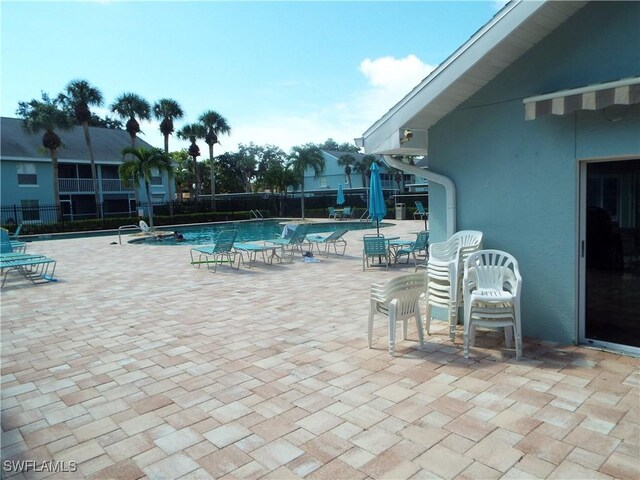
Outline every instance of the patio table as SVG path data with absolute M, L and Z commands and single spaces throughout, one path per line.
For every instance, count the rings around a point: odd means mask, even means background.
M 257 258 L 257 254 L 261 252 L 263 260 L 266 265 L 272 264 L 274 257 L 277 257 L 281 263 L 283 258 L 276 253 L 277 249 L 282 248 L 278 245 L 268 245 L 263 243 L 253 242 L 239 242 L 234 244 L 234 249 L 240 252 L 242 258 L 243 253 L 246 253 L 249 261 L 248 268 L 251 268 L 252 264 L 254 264 Z M 267 255 L 268 251 L 272 254 Z

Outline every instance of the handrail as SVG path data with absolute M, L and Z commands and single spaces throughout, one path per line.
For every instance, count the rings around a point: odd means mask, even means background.
M 134 229 L 142 231 L 140 230 L 142 229 L 138 226 L 140 225 L 126 225 L 118 228 L 119 243 L 121 246 L 121 231 L 124 230 L 130 230 Z
M 366 221 L 371 220 L 368 209 L 365 209 L 365 210 L 359 219 L 359 221 Z
M 264 218 L 260 210 L 250 210 L 250 216 L 255 216 L 255 218 Z

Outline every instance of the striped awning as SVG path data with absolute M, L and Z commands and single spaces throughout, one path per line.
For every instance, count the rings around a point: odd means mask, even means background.
M 593 85 L 585 87 L 561 91 L 533 97 L 525 98 L 523 102 L 525 109 L 525 120 L 533 120 L 543 115 L 567 115 L 579 110 L 598 110 L 614 105 L 628 105 L 640 103 L 640 76 L 617 81 Z

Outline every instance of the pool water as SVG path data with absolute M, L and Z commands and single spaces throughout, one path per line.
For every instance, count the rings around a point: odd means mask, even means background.
M 206 225 L 175 227 L 175 230 L 183 234 L 184 240 L 179 242 L 170 237 L 155 243 L 161 245 L 201 245 L 214 243 L 222 230 L 233 229 L 238 230 L 237 241 L 252 241 L 273 239 L 282 233 L 285 221 L 281 220 L 259 220 L 255 221 L 229 222 Z M 373 228 L 370 222 L 360 222 L 341 221 L 310 224 L 308 233 L 328 233 L 341 229 L 360 230 Z M 390 226 L 390 224 L 381 223 L 380 227 Z M 164 230 L 164 228 L 157 229 Z

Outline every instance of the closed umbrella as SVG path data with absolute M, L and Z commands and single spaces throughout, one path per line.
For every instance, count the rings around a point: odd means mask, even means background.
M 338 184 L 337 199 L 336 201 L 337 205 L 342 205 L 345 203 L 345 199 L 344 195 L 343 188 L 342 184 Z
M 376 220 L 377 234 L 379 234 L 379 222 L 386 216 L 386 207 L 383 194 L 378 164 L 373 163 L 370 168 L 371 173 L 369 193 L 369 203 L 368 205 L 370 217 Z

